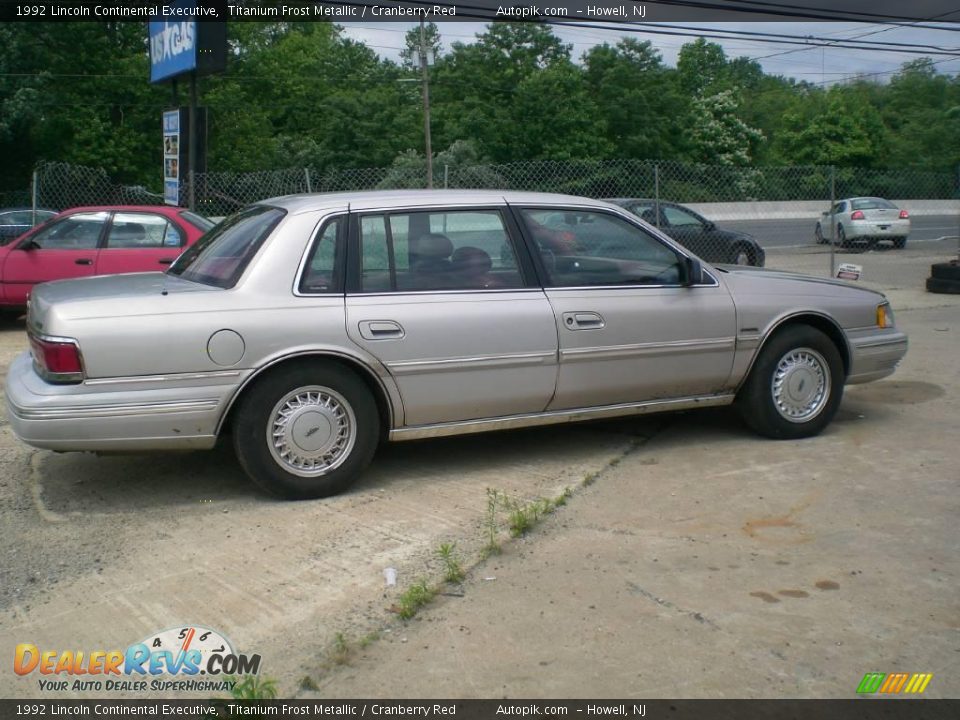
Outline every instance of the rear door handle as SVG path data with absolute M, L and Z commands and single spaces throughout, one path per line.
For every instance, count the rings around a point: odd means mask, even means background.
M 575 312 L 566 312 L 562 315 L 564 326 L 570 330 L 600 329 L 605 326 L 605 322 L 601 315 L 594 312 L 579 311 Z
M 80 265 L 92 265 L 94 260 L 85 258 L 75 259 L 75 264 Z
M 359 323 L 359 328 L 361 336 L 369 340 L 398 339 L 403 338 L 405 334 L 401 325 L 395 321 L 385 320 L 379 321 L 363 321 Z

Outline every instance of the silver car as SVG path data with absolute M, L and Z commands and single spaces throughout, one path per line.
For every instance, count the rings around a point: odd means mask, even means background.
M 257 485 L 287 498 L 322 497 L 345 490 L 371 460 L 379 443 L 735 403 L 749 427 L 772 438 L 802 438 L 820 433 L 837 411 L 845 383 L 867 382 L 890 375 L 908 348 L 884 295 L 841 282 L 753 268 L 710 266 L 621 207 L 584 198 L 530 193 L 474 191 L 401 191 L 283 197 L 258 203 L 225 220 L 177 259 L 166 273 L 142 273 L 53 282 L 35 289 L 27 318 L 31 350 L 12 362 L 5 390 L 12 429 L 29 445 L 60 451 L 143 451 L 208 448 L 229 432 L 241 464 Z M 581 231 L 575 236 L 550 228 L 555 214 L 575 213 Z
M 901 248 L 905 246 L 910 230 L 909 211 L 899 208 L 887 200 L 875 197 L 859 197 L 841 200 L 835 203 L 830 211 L 823 212 L 815 227 L 815 237 L 818 243 L 825 244 L 829 243 L 831 237 L 835 237 L 835 242 L 842 247 L 848 247 L 855 241 L 863 241 L 876 242 L 880 240 L 890 240 L 895 248 Z

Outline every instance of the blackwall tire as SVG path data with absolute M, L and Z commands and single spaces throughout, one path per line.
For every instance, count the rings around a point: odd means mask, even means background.
M 931 265 L 931 277 L 939 279 L 955 281 L 960 281 L 960 263 L 955 261 L 949 262 L 935 263 Z
M 822 332 L 807 325 L 794 325 L 781 329 L 763 346 L 750 374 L 738 393 L 736 405 L 745 423 L 757 433 L 775 439 L 795 439 L 818 435 L 832 421 L 842 399 L 845 377 L 841 356 L 833 341 Z
M 327 497 L 344 491 L 355 481 L 374 456 L 380 433 L 380 422 L 375 401 L 361 379 L 348 369 L 334 363 L 314 362 L 299 362 L 276 368 L 252 386 L 240 400 L 233 429 L 234 448 L 241 465 L 256 485 L 270 493 L 288 499 L 305 499 Z
M 960 281 L 956 280 L 952 280 L 934 277 L 931 277 L 926 280 L 926 288 L 928 292 L 943 294 L 960 294 Z

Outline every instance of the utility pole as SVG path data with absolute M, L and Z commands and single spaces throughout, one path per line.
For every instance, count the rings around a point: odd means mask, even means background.
M 427 164 L 426 181 L 428 190 L 433 188 L 433 178 L 430 111 L 429 86 L 429 76 L 428 72 L 425 25 L 424 16 L 420 17 L 420 35 L 419 54 L 422 77 L 422 87 L 424 111 L 425 152 Z

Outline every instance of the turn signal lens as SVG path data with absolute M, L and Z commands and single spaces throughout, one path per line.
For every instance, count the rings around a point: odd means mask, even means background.
M 64 338 L 43 338 L 30 336 L 31 353 L 38 372 L 43 378 L 51 382 L 73 383 L 83 381 L 83 366 L 79 347 L 75 340 Z
M 855 210 L 851 215 L 851 220 L 861 220 L 865 217 L 863 212 L 859 210 Z
M 877 326 L 881 328 L 890 328 L 894 327 L 894 317 L 892 309 L 888 303 L 884 303 L 877 306 L 876 314 Z
M 903 219 L 907 219 L 909 218 L 909 214 L 907 210 L 900 210 L 899 217 L 899 218 Z

